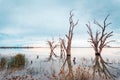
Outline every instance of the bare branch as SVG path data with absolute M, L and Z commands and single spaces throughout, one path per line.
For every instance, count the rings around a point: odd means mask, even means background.
M 95 20 L 94 19 L 94 24 L 95 24 L 102 29 L 101 30 L 100 32 L 98 31 L 96 31 L 96 33 L 93 37 L 93 33 L 92 30 L 90 26 L 91 26 L 89 22 L 89 24 L 86 24 L 86 25 L 88 29 L 87 33 L 89 34 L 90 38 L 90 44 L 91 42 L 93 49 L 94 47 L 95 52 L 100 53 L 101 53 L 102 49 L 106 46 L 107 46 L 108 43 L 113 42 L 111 41 L 107 42 L 107 39 L 111 37 L 112 35 L 113 37 L 113 31 L 109 32 L 106 32 L 106 27 L 110 25 L 112 23 L 106 23 L 107 19 L 108 19 L 109 15 L 107 15 L 104 20 L 103 25 L 103 26 L 98 22 Z M 94 36 L 95 36 L 95 37 L 94 38 Z
M 104 43 L 103 47 L 108 46 L 106 45 L 112 42 L 115 42 L 115 40 L 110 40 L 112 41 L 107 41 L 109 42 Z
M 79 20 L 77 20 L 77 22 L 73 25 L 76 26 L 78 24 Z
M 96 20 L 94 20 L 94 24 L 98 25 L 99 27 L 103 29 L 103 26 L 99 24 Z
M 69 39 L 68 35 L 64 35 L 68 38 L 66 39 Z
M 94 39 L 92 31 L 90 27 L 90 23 L 88 24 L 86 24 L 86 25 L 88 29 L 88 31 L 87 31 L 90 37 L 91 42 L 93 43 L 94 41 Z
M 104 26 L 106 26 L 106 21 L 110 15 L 111 14 L 108 14 L 105 19 L 104 22 Z
M 106 24 L 106 26 L 108 26 L 112 24 L 113 23 L 110 23 Z
M 71 55 L 71 46 L 73 35 L 73 31 L 75 27 L 78 23 L 79 19 L 76 23 L 74 23 L 73 18 L 74 14 L 72 12 L 73 10 L 70 11 L 69 24 L 70 22 L 69 30 L 67 35 L 65 35 L 67 38 L 67 45 L 66 47 L 64 41 L 63 44 L 66 51 L 67 55 Z

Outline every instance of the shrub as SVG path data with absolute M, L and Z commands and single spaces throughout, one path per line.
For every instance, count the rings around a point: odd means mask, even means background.
M 1 58 L 0 63 L 0 69 L 6 68 L 5 67 L 7 62 L 6 58 L 2 57 L 4 58 Z
M 15 56 L 11 58 L 10 62 L 8 64 L 8 68 L 18 68 L 26 66 L 25 65 L 25 56 L 22 54 L 19 54 L 15 55 Z

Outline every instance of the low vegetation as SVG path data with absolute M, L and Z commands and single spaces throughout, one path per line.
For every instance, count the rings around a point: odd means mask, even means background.
M 8 68 L 20 68 L 25 66 L 25 56 L 22 54 L 18 54 L 16 55 L 10 59 L 10 62 L 8 64 Z
M 6 68 L 5 67 L 7 63 L 7 61 L 5 57 L 2 57 L 0 60 L 0 69 Z
M 26 62 L 25 55 L 21 54 L 16 54 L 16 55 L 12 57 L 9 59 L 10 58 L 1 57 L 0 60 L 0 70 L 9 69 L 19 68 L 23 68 L 25 66 Z

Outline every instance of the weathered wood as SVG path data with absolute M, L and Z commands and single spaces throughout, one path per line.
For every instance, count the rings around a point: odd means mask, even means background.
M 113 80 L 116 78 L 114 76 L 108 69 L 109 66 L 107 62 L 104 61 L 101 55 L 101 53 L 104 47 L 106 46 L 111 42 L 113 42 L 113 40 L 109 41 L 108 40 L 112 35 L 113 37 L 113 31 L 109 32 L 106 31 L 107 27 L 112 23 L 108 23 L 106 22 L 109 16 L 110 15 L 107 15 L 103 22 L 103 25 L 102 25 L 98 22 L 95 20 L 94 23 L 96 25 L 99 27 L 100 27 L 101 30 L 99 32 L 98 29 L 94 35 L 93 32 L 94 31 L 92 31 L 90 22 L 87 24 L 86 25 L 88 29 L 88 31 L 87 31 L 90 37 L 89 43 L 90 42 L 92 47 L 94 48 L 95 54 L 95 63 L 93 69 L 93 75 L 92 80 L 95 80 L 95 74 L 99 75 L 102 80 L 103 76 L 103 74 L 105 78 L 108 79 L 113 79 Z
M 113 37 L 113 31 L 109 32 L 106 31 L 106 28 L 112 23 L 108 23 L 106 22 L 109 16 L 110 15 L 107 15 L 103 22 L 103 25 L 102 25 L 98 22 L 95 20 L 94 23 L 96 25 L 102 29 L 99 31 L 97 30 L 95 35 L 93 35 L 93 31 L 92 31 L 90 22 L 87 24 L 86 25 L 88 29 L 88 31 L 87 31 L 90 37 L 89 43 L 90 41 L 91 45 L 94 49 L 95 53 L 100 53 L 101 55 L 102 49 L 106 46 L 108 46 L 108 43 L 112 42 L 115 40 L 107 41 L 109 37 L 110 38 L 112 35 Z
M 78 19 L 75 23 L 73 20 L 74 13 L 73 15 L 72 11 L 70 11 L 69 24 L 70 24 L 68 34 L 65 35 L 67 39 L 67 44 L 66 46 L 64 41 L 63 40 L 63 45 L 66 52 L 67 56 L 71 56 L 71 47 L 73 35 L 73 32 L 75 27 L 78 23 L 79 20 Z
M 50 49 L 50 54 L 48 60 L 48 62 L 51 58 L 52 60 L 52 56 L 58 57 L 57 56 L 54 51 L 55 49 L 58 45 L 59 44 L 55 44 L 54 40 L 51 41 L 47 41 L 48 44 Z

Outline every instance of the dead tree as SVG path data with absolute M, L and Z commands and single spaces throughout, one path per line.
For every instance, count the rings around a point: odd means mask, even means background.
M 74 13 L 73 15 L 72 11 L 70 11 L 69 24 L 70 24 L 69 29 L 69 30 L 68 34 L 65 35 L 67 39 L 67 44 L 66 46 L 64 41 L 63 44 L 65 51 L 66 49 L 67 56 L 71 56 L 71 46 L 73 35 L 73 31 L 75 27 L 78 23 L 78 20 L 75 24 L 73 20 Z
M 49 59 L 48 60 L 52 59 L 52 56 L 58 57 L 57 56 L 54 51 L 54 49 L 59 45 L 55 44 L 54 40 L 51 41 L 47 41 L 48 45 L 49 45 L 50 51 Z
M 113 31 L 109 32 L 106 32 L 106 28 L 112 23 L 106 23 L 107 20 L 109 16 L 108 14 L 107 16 L 104 20 L 103 25 L 99 24 L 99 22 L 95 21 L 94 20 L 94 24 L 95 24 L 102 29 L 100 30 L 102 31 L 98 31 L 98 29 L 95 34 L 95 37 L 93 34 L 90 23 L 88 24 L 86 24 L 86 25 L 88 29 L 88 31 L 87 31 L 90 37 L 89 43 L 90 41 L 91 45 L 94 49 L 96 55 L 100 55 L 102 51 L 105 46 L 108 46 L 108 43 L 113 42 L 113 40 L 108 41 L 108 40 L 112 35 L 113 37 Z
M 95 73 L 98 72 L 98 73 L 101 77 L 101 72 L 106 76 L 104 77 L 109 78 L 114 79 L 114 75 L 110 73 L 110 72 L 107 68 L 108 66 L 106 65 L 110 64 L 106 62 L 102 59 L 101 54 L 102 51 L 105 46 L 108 46 L 108 43 L 112 42 L 113 40 L 108 41 L 108 40 L 112 35 L 113 37 L 113 31 L 109 32 L 106 31 L 106 28 L 112 23 L 108 23 L 106 22 L 109 16 L 108 14 L 104 20 L 103 24 L 102 26 L 99 22 L 98 23 L 95 19 L 94 24 L 101 28 L 101 30 L 99 31 L 97 30 L 94 35 L 93 32 L 91 28 L 90 21 L 88 25 L 87 23 L 86 25 L 88 29 L 88 33 L 90 37 L 89 43 L 90 42 L 92 47 L 94 48 L 95 54 L 95 63 L 93 73 L 93 80 L 95 80 Z
M 68 34 L 65 35 L 67 39 L 67 43 L 66 44 L 64 39 L 61 39 L 61 43 L 64 48 L 64 49 L 66 52 L 67 57 L 66 58 L 64 62 L 62 67 L 60 68 L 62 69 L 60 73 L 63 73 L 61 72 L 65 70 L 64 69 L 66 62 L 67 62 L 69 70 L 68 69 L 68 74 L 64 76 L 65 78 L 65 80 L 74 80 L 74 77 L 72 69 L 71 58 L 71 47 L 73 35 L 73 32 L 75 27 L 78 23 L 79 19 L 75 24 L 73 20 L 74 13 L 73 15 L 72 11 L 70 11 L 69 24 L 70 24 Z

